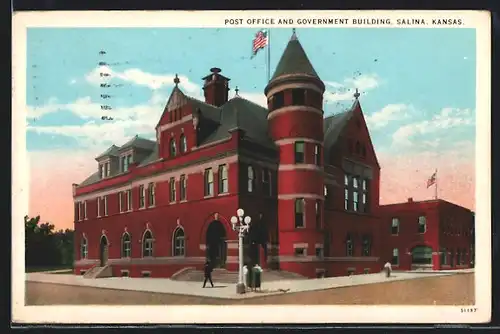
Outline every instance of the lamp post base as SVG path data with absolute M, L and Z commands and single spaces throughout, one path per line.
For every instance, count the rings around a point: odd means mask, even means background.
M 244 283 L 238 283 L 236 286 L 236 292 L 239 294 L 244 294 L 246 292 L 246 288 Z

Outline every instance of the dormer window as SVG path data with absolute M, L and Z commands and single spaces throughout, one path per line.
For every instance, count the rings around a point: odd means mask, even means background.
M 126 154 L 128 155 L 123 155 L 120 162 L 121 164 L 121 171 L 123 172 L 127 172 L 129 169 L 130 165 L 132 162 L 132 154 Z
M 101 179 L 105 178 L 110 176 L 110 162 L 107 162 L 99 164 L 99 174 Z

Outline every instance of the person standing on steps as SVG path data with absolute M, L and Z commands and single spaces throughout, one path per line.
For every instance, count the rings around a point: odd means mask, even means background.
M 214 287 L 214 285 L 212 279 L 212 273 L 213 269 L 209 261 L 206 261 L 205 265 L 204 266 L 204 277 L 203 288 L 207 287 L 206 286 L 207 280 L 209 281 L 212 287 Z

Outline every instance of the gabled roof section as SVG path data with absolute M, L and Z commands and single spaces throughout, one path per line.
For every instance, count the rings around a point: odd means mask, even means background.
M 154 141 L 139 137 L 140 136 L 136 135 L 130 140 L 119 148 L 119 151 L 122 151 L 126 149 L 132 148 L 136 148 L 144 150 L 152 151 L 156 145 L 156 142 Z
M 229 130 L 240 129 L 245 132 L 245 137 L 266 147 L 274 148 L 275 144 L 269 136 L 268 133 L 268 125 L 267 118 L 268 110 L 261 106 L 239 96 L 235 96 L 221 107 L 220 125 L 211 135 L 206 138 L 205 143 L 215 142 L 230 137 Z
M 294 32 L 286 48 L 282 55 L 274 73 L 270 81 L 272 81 L 277 78 L 283 75 L 296 74 L 303 74 L 315 77 L 319 79 L 319 77 L 308 58 L 303 48 Z
M 97 182 L 101 180 L 100 179 L 99 172 L 96 172 L 94 173 L 78 185 L 78 187 L 80 187 L 92 184 Z
M 158 122 L 157 127 L 169 111 L 180 108 L 181 107 L 187 103 L 187 98 L 186 96 L 180 89 L 177 85 L 175 85 L 168 100 L 163 112 Z
M 195 113 L 198 108 L 201 111 L 202 115 L 202 117 L 204 117 L 218 123 L 220 122 L 221 114 L 221 109 L 217 107 L 204 102 L 192 97 L 188 96 L 186 96 L 187 101 L 193 106 L 193 110 Z
M 139 167 L 147 165 L 158 160 L 159 158 L 159 150 L 158 145 L 154 145 L 153 151 L 152 151 L 150 155 L 149 155 L 144 159 L 140 162 Z
M 341 133 L 354 113 L 354 111 L 359 104 L 357 98 L 351 108 L 346 111 L 325 118 L 323 123 L 324 129 L 324 151 L 325 161 L 329 161 L 330 157 L 329 156 L 331 149 L 336 143 Z
M 119 148 L 115 145 L 113 145 L 104 152 L 97 157 L 96 156 L 95 160 L 99 160 L 105 157 L 110 156 L 117 156 L 118 154 L 118 152 Z

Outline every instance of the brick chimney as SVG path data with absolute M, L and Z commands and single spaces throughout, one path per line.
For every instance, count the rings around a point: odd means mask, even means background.
M 229 83 L 230 79 L 225 77 L 220 74 L 221 69 L 215 67 L 210 69 L 211 72 L 212 73 L 203 78 L 204 82 L 203 91 L 204 89 L 205 103 L 213 105 L 218 107 L 226 103 L 228 100 Z
M 411 197 L 409 197 L 408 200 L 409 203 L 412 203 L 413 202 L 413 198 Z

